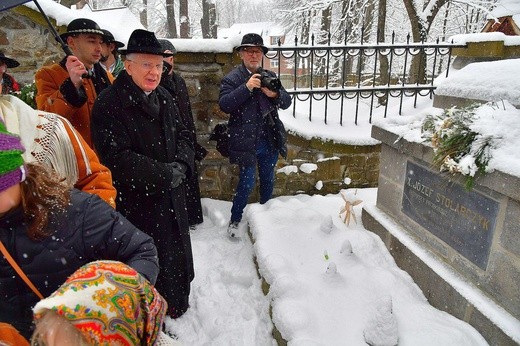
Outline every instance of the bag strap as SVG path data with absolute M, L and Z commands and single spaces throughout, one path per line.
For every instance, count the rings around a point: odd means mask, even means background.
M 1 240 L 0 241 L 0 250 L 4 256 L 18 274 L 38 297 L 41 299 L 45 298 L 43 296 L 30 280 L 16 262 L 10 254 L 6 248 Z

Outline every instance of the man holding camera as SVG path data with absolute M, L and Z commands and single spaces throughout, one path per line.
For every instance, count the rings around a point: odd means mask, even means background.
M 264 54 L 269 50 L 263 44 L 263 39 L 259 34 L 249 33 L 243 36 L 241 44 L 236 48 L 243 63 L 225 76 L 221 83 L 219 99 L 219 105 L 222 111 L 230 114 L 229 125 L 229 158 L 231 163 L 238 164 L 240 169 L 239 180 L 236 190 L 231 211 L 231 219 L 227 230 L 230 237 L 237 237 L 239 225 L 244 209 L 247 204 L 248 198 L 254 187 L 257 166 L 260 184 L 260 204 L 266 203 L 271 197 L 274 186 L 274 169 L 280 153 L 285 158 L 287 154 L 285 129 L 278 116 L 278 108 L 287 109 L 291 104 L 291 97 L 282 86 L 279 80 L 274 72 L 261 69 Z

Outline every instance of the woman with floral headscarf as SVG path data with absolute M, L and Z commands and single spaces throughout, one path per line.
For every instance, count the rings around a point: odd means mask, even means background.
M 148 281 L 136 271 L 123 263 L 115 261 L 96 261 L 82 267 L 70 276 L 64 284 L 49 297 L 40 301 L 34 308 L 36 327 L 32 340 L 32 344 L 57 345 L 115 345 L 119 346 L 146 345 L 164 346 L 177 344 L 174 340 L 162 332 L 162 326 L 167 307 L 166 301 Z
M 22 155 L 24 150 L 19 137 L 6 131 L 5 125 L 0 121 L 0 240 L 12 258 L 30 280 L 23 280 L 4 256 L 0 256 L 0 321 L 13 325 L 24 336 L 28 338 L 32 333 L 32 308 L 39 300 L 36 291 L 29 288 L 29 281 L 35 286 L 40 295 L 47 296 L 57 289 L 72 273 L 86 263 L 100 259 L 117 260 L 126 263 L 154 284 L 159 270 L 156 248 L 151 237 L 139 230 L 120 214 L 97 196 L 73 189 L 63 183 L 54 172 L 42 166 L 24 162 Z

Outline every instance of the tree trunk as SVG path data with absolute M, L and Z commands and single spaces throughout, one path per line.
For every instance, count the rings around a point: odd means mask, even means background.
M 310 12 L 308 12 L 302 14 L 303 19 L 301 25 L 301 32 L 300 43 L 303 44 L 308 44 L 310 35 L 310 22 L 312 17 L 311 16 Z
M 190 36 L 190 25 L 188 9 L 188 0 L 180 0 L 179 3 L 180 33 L 180 37 L 183 38 L 189 38 Z
M 386 18 L 387 4 L 387 0 L 379 0 L 378 13 L 377 39 L 377 42 L 385 42 Z M 379 54 L 380 66 L 380 85 L 387 85 L 389 82 L 389 66 L 388 55 Z M 388 95 L 386 94 L 378 98 L 379 105 L 385 105 L 387 101 Z
M 216 5 L 207 0 L 203 0 L 202 5 L 203 15 L 200 21 L 201 22 L 201 26 L 203 38 L 217 38 L 216 12 Z
M 426 19 L 426 21 L 420 19 L 420 15 L 415 5 L 415 0 L 403 0 L 411 24 L 412 32 L 413 42 L 425 42 L 427 39 L 429 30 L 434 19 L 441 7 L 450 0 L 437 0 L 430 10 L 430 14 Z M 421 52 L 413 57 L 408 76 L 408 83 L 426 83 L 426 62 L 427 62 L 425 54 Z
M 143 10 L 139 13 L 140 17 L 141 18 L 139 18 L 142 25 L 146 28 L 148 27 L 147 13 L 147 4 L 148 0 L 143 0 Z
M 176 22 L 174 8 L 174 0 L 166 0 L 166 37 L 172 38 L 176 38 L 178 37 L 177 32 Z

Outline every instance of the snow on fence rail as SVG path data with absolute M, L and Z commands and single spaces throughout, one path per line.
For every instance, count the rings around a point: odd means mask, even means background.
M 276 71 L 284 86 L 293 99 L 293 117 L 297 116 L 296 110 L 304 102 L 310 122 L 315 114 L 323 115 L 323 120 L 326 124 L 330 119 L 330 108 L 334 109 L 333 114 L 339 116 L 338 122 L 343 125 L 346 120 L 345 114 L 346 104 L 350 103 L 348 108 L 356 125 L 358 124 L 360 112 L 360 102 L 369 103 L 368 122 L 372 123 L 373 109 L 384 105 L 384 117 L 386 117 L 390 98 L 399 98 L 399 114 L 401 114 L 403 97 L 414 97 L 414 108 L 419 95 L 432 97 L 436 88 L 434 81 L 437 76 L 443 73 L 448 77 L 452 48 L 465 48 L 466 44 L 457 44 L 437 41 L 433 43 L 421 42 L 410 42 L 410 35 L 405 43 L 395 43 L 392 34 L 392 42 L 371 44 L 363 43 L 331 44 L 315 45 L 313 39 L 311 45 L 299 45 L 296 39 L 294 45 L 281 45 L 269 47 L 264 64 L 265 68 Z M 313 104 L 320 103 L 321 110 L 317 112 Z M 329 107 L 329 102 L 340 102 L 333 107 Z

